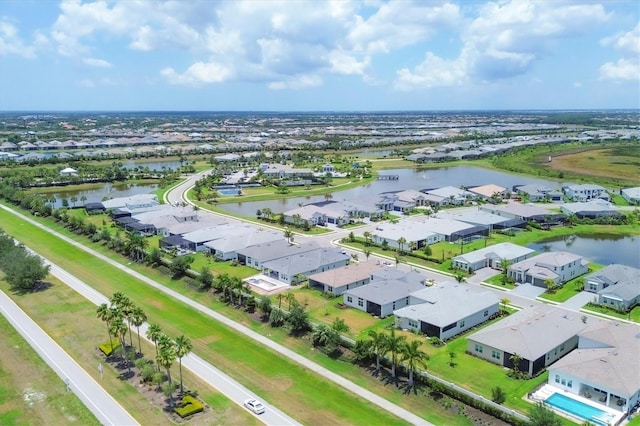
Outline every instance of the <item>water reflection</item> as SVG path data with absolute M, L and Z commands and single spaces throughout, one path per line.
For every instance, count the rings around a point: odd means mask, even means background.
M 573 235 L 561 237 L 530 244 L 526 247 L 542 252 L 547 251 L 568 251 L 582 256 L 596 263 L 607 265 L 613 263 L 619 263 L 633 267 L 640 268 L 640 242 L 637 236 L 628 236 L 601 234 L 592 234 L 590 235 Z

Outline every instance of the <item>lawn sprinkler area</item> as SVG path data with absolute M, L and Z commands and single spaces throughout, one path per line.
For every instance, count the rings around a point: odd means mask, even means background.
M 270 294 L 279 290 L 283 290 L 288 289 L 290 285 L 281 281 L 268 277 L 262 274 L 260 274 L 248 278 L 244 281 L 248 284 L 255 290 L 262 294 Z

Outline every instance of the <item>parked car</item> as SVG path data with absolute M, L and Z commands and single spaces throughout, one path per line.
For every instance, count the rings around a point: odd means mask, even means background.
M 244 406 L 251 411 L 256 414 L 261 414 L 265 412 L 265 406 L 259 401 L 255 399 L 248 399 L 244 401 Z

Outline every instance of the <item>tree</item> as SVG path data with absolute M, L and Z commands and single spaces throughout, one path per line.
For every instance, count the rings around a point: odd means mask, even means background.
M 147 319 L 146 314 L 141 307 L 135 306 L 131 313 L 131 325 L 135 326 L 137 330 L 139 347 L 139 353 L 142 354 L 140 332 L 139 328 Z
M 107 329 L 110 343 L 110 347 L 113 351 L 112 335 L 110 325 L 112 319 L 114 318 L 112 309 L 105 303 L 102 303 L 97 309 L 97 318 L 105 322 Z
M 284 232 L 284 236 L 291 245 L 293 241 L 293 233 L 290 229 L 286 228 L 285 228 Z
M 170 266 L 170 269 L 174 276 L 175 277 L 179 277 L 185 275 L 191 264 L 194 260 L 193 256 L 187 255 L 182 255 L 184 256 L 179 256 L 173 259 Z
M 424 246 L 422 250 L 424 255 L 428 257 L 432 255 L 432 250 L 431 248 L 428 244 Z
M 165 368 L 167 375 L 169 385 L 168 388 L 169 405 L 171 409 L 173 407 L 172 392 L 172 383 L 171 372 L 170 370 L 176 358 L 176 352 L 174 342 L 169 338 L 164 339 L 165 335 L 161 336 L 161 337 L 161 345 L 159 353 L 156 357 L 156 361 L 159 367 Z
M 368 263 L 368 260 L 371 254 L 372 254 L 372 250 L 368 249 L 365 249 L 364 252 L 365 257 Z
M 501 269 L 502 273 L 501 282 L 502 280 L 502 285 L 506 285 L 508 281 L 508 268 L 510 267 L 511 263 L 508 259 L 504 258 L 500 260 L 499 265 L 500 270 Z
M 369 246 L 370 244 L 372 235 L 371 232 L 367 231 L 366 230 L 363 234 L 363 235 L 365 239 L 365 246 Z
M 408 371 L 409 386 L 413 388 L 414 386 L 414 372 L 417 366 L 421 365 L 426 367 L 426 363 L 429 358 L 427 354 L 420 349 L 422 341 L 413 340 L 404 344 L 401 349 L 402 355 L 402 360 L 406 363 Z
M 177 337 L 175 341 L 175 347 L 176 355 L 179 360 L 180 384 L 180 390 L 181 394 L 184 394 L 183 384 L 182 367 L 182 358 L 192 351 L 192 344 L 190 340 L 186 336 L 182 335 Z
M 375 371 L 377 375 L 380 370 L 380 359 L 384 352 L 385 345 L 386 341 L 385 340 L 385 336 L 383 333 L 379 333 L 374 330 L 369 330 L 368 335 L 371 339 L 371 348 L 375 354 L 376 358 L 376 369 Z
M 385 353 L 391 352 L 392 377 L 397 379 L 396 371 L 396 367 L 398 363 L 398 358 L 402 352 L 405 343 L 406 337 L 404 336 L 397 336 L 395 333 L 395 329 L 391 329 L 390 334 L 386 335 L 384 347 Z
M 350 331 L 348 326 L 342 318 L 336 317 L 333 322 L 332 321 L 331 328 L 332 328 L 338 332 L 346 332 Z
M 285 321 L 286 318 L 284 313 L 281 309 L 277 308 L 279 309 L 272 309 L 269 315 L 269 322 L 272 327 L 279 327 L 283 325 Z
M 130 366 L 126 352 L 126 336 L 128 328 L 124 321 L 122 316 L 116 316 L 112 321 L 110 325 L 110 332 L 115 336 L 117 336 L 120 341 L 122 352 L 122 360 L 125 364 L 129 375 L 131 374 Z
M 400 237 L 397 241 L 399 248 L 400 253 L 403 253 L 404 251 L 404 246 L 407 242 L 406 238 L 402 237 Z
M 262 317 L 264 321 L 268 317 L 271 312 L 272 308 L 272 304 L 271 300 L 268 296 L 264 295 L 263 296 L 262 295 L 258 304 L 258 308 L 262 314 Z
M 39 256 L 26 252 L 22 252 L 17 250 L 13 250 L 3 260 L 3 270 L 5 274 L 5 278 L 12 290 L 20 293 L 30 291 L 37 289 L 48 274 L 50 269 L 50 265 L 45 265 L 43 260 Z
M 328 325 L 320 324 L 315 330 L 312 335 L 312 342 L 314 346 L 319 347 L 323 347 L 329 355 L 337 350 L 340 344 L 340 336 L 338 332 L 332 328 L 327 326 Z
M 296 299 L 294 293 L 290 292 L 285 294 L 285 299 L 288 303 L 288 311 L 291 311 L 292 305 L 295 306 L 298 304 Z
M 519 354 L 515 353 L 513 353 L 509 358 L 510 360 L 513 364 L 513 372 L 516 377 L 519 377 L 520 373 L 520 363 L 522 359 L 522 358 Z
M 156 359 L 157 357 L 159 352 L 158 351 L 158 341 L 159 339 L 163 334 L 161 327 L 157 324 L 154 323 L 149 325 L 146 332 L 146 337 L 154 343 L 156 354 Z
M 459 283 L 462 283 L 466 278 L 464 274 L 460 271 L 456 271 L 455 275 L 454 276 L 455 280 Z
M 75 195 L 70 197 L 70 201 L 73 203 L 73 207 L 75 207 L 78 200 L 78 199 Z
M 528 425 L 533 426 L 561 426 L 562 422 L 558 416 L 545 406 L 542 402 L 538 402 L 536 405 L 529 410 L 529 421 Z
M 544 283 L 547 289 L 547 293 L 552 294 L 556 293 L 557 289 L 558 291 L 559 286 L 556 282 L 556 281 L 551 278 L 544 279 Z
M 204 291 L 208 291 L 212 286 L 213 285 L 214 277 L 210 270 L 207 267 L 203 266 L 198 277 L 198 281 L 200 284 L 200 289 Z
M 492 389 L 492 401 L 498 404 L 500 404 L 504 403 L 506 399 L 506 395 L 502 388 L 498 386 L 497 386 L 493 388 Z
M 287 316 L 286 321 L 289 325 L 291 334 L 298 335 L 296 334 L 301 334 L 310 329 L 308 315 L 302 306 L 295 304 Z
M 510 303 L 510 300 L 507 298 L 501 298 L 500 301 L 501 309 L 502 313 L 506 313 L 507 311 L 507 307 Z

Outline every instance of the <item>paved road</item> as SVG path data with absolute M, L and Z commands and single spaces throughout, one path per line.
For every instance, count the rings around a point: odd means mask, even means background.
M 102 424 L 123 426 L 128 425 L 138 425 L 137 421 L 117 402 L 48 335 L 2 291 L 0 291 L 0 311 L 23 337 L 36 351 L 40 356 L 80 399 Z
M 251 398 L 260 398 L 245 387 L 192 352 L 182 359 L 182 366 L 191 371 L 205 382 L 222 393 L 235 403 L 242 406 L 244 400 Z M 89 300 L 97 306 L 103 303 L 109 303 L 108 298 L 97 291 L 78 278 L 47 259 L 43 258 L 51 268 L 50 273 Z M 300 425 L 299 423 L 278 409 L 269 405 L 263 401 L 267 411 L 258 417 L 263 422 L 268 425 Z M 147 341 L 146 332 L 149 324 L 145 323 L 140 326 L 140 336 Z
M 416 425 L 430 425 L 432 424 L 405 409 L 356 384 L 277 343 L 230 319 L 194 301 L 119 263 L 72 239 L 61 234 L 6 206 L 0 205 L 1 208 L 27 221 L 41 229 L 52 234 L 68 243 L 117 268 L 150 286 L 182 302 L 237 331 L 253 339 L 310 370 L 335 383 L 406 421 Z M 259 418 L 263 419 L 264 414 Z M 276 424 L 285 424 L 281 422 Z

